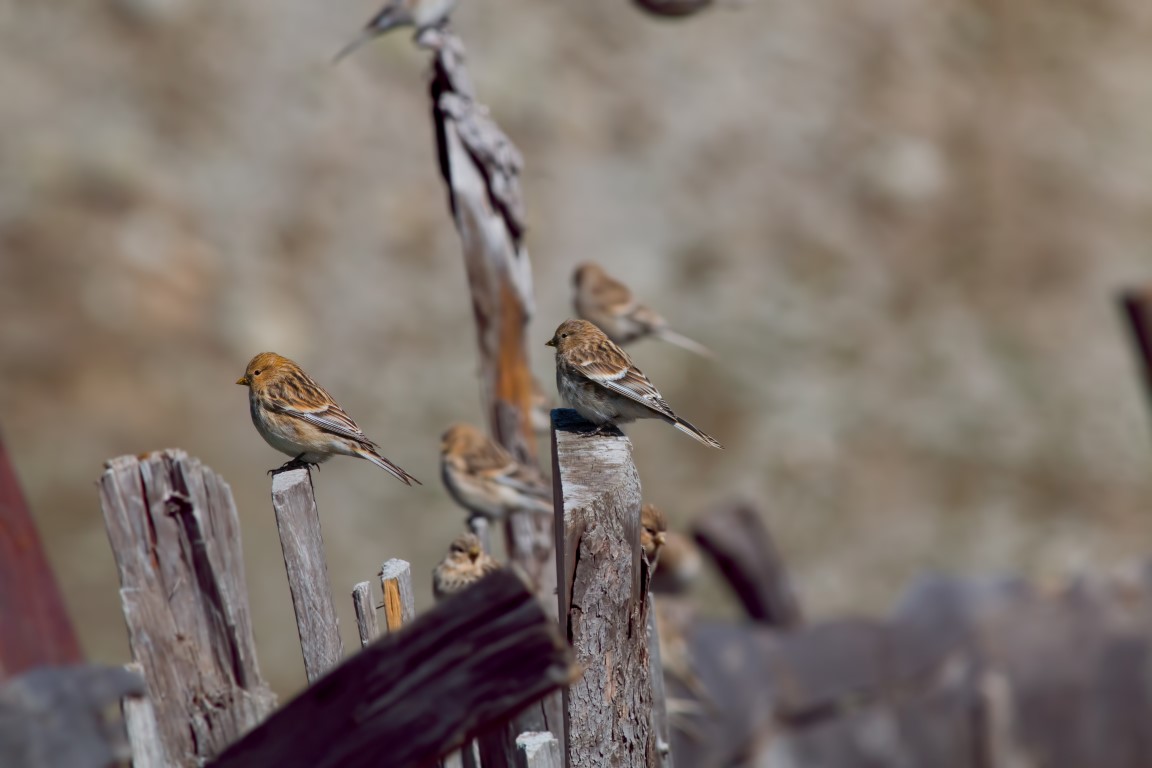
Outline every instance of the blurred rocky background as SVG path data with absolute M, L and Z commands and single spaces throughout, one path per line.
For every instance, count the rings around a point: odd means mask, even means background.
M 678 23 L 652 20 L 622 0 L 464 0 L 454 22 L 467 43 L 478 92 L 525 156 L 524 185 L 538 302 L 534 367 L 551 392 L 551 353 L 542 344 L 570 311 L 569 272 L 580 259 L 596 258 L 663 311 L 676 328 L 717 350 L 714 363 L 655 341 L 636 345 L 632 354 L 678 410 L 728 446 L 715 453 L 657 423 L 630 428 L 646 494 L 677 522 L 734 494 L 760 501 L 810 614 L 879 613 L 923 569 L 1020 573 L 1040 580 L 1122 565 L 1151 550 L 1152 461 L 1145 404 L 1113 298 L 1117 288 L 1152 278 L 1152 5 L 1138 0 L 1096 2 L 747 0 Z M 304 680 L 264 471 L 284 461 L 253 430 L 238 377 L 253 353 L 270 349 L 295 358 L 327 386 L 388 455 L 426 483 L 410 490 L 364 462 L 332 461 L 315 477 L 333 583 L 349 589 L 393 555 L 411 559 L 425 606 L 430 571 L 463 520 L 438 483 L 438 435 L 451 420 L 479 420 L 473 325 L 459 249 L 435 163 L 426 92 L 426 58 L 401 31 L 333 67 L 330 59 L 376 9 L 374 0 L 193 2 L 189 0 L 0 1 L 0 422 L 92 660 L 122 662 L 127 654 L 114 570 L 93 487 L 107 457 L 178 445 L 225 475 L 239 503 L 261 665 L 282 693 Z

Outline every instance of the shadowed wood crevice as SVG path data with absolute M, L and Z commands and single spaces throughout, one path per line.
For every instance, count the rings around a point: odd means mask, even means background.
M 110 460 L 100 480 L 101 507 L 120 576 L 122 601 L 133 657 L 143 670 L 154 712 L 165 765 L 190 767 L 210 758 L 261 720 L 274 706 L 275 698 L 263 680 L 256 661 L 240 542 L 240 529 L 229 487 L 220 477 L 180 450 L 167 450 L 142 457 L 126 456 Z
M 326 675 L 213 762 L 213 768 L 268 765 L 280 768 L 403 768 L 431 763 L 480 733 L 500 726 L 525 707 L 568 682 L 573 674 L 570 652 L 534 594 L 511 572 L 499 571 L 446 599 L 399 632 L 382 637 Z

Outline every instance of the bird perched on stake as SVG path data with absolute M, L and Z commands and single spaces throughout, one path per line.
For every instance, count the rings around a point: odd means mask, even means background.
M 338 62 L 366 43 L 394 29 L 409 26 L 416 28 L 417 38 L 426 30 L 437 27 L 445 23 L 459 0 L 388 0 L 385 6 L 367 23 L 359 36 L 343 48 L 334 58 L 334 62 Z
M 464 533 L 454 539 L 445 558 L 437 565 L 433 572 L 433 590 L 435 598 L 439 600 L 464 589 L 502 567 L 483 550 L 479 539 L 474 533 Z
M 406 484 L 419 481 L 378 453 L 378 448 L 340 407 L 329 393 L 292 361 L 275 353 L 265 352 L 257 355 L 248 363 L 245 373 L 235 383 L 249 387 L 250 412 L 255 427 L 268 444 L 293 458 L 275 471 L 318 464 L 338 454 L 363 458 L 384 469 Z
M 649 502 L 641 506 L 641 526 L 640 543 L 650 568 L 655 569 L 665 540 L 667 525 L 667 519 L 662 510 Z
M 723 447 L 719 442 L 674 413 L 648 378 L 633 363 L 627 353 L 611 340 L 597 326 L 585 320 L 571 319 L 561 324 L 546 345 L 556 347 L 556 366 L 557 388 L 561 398 L 584 418 L 597 425 L 597 434 L 605 425 L 626 423 L 643 418 L 659 418 L 704 444 L 719 449 Z
M 609 276 L 601 266 L 593 262 L 586 262 L 577 266 L 573 274 L 574 306 L 578 316 L 595 324 L 615 343 L 623 345 L 648 336 L 654 336 L 705 356 L 712 356 L 711 352 L 701 344 L 669 329 L 664 318 L 649 307 L 639 302 L 625 284 Z
M 492 519 L 499 519 L 516 510 L 525 510 L 546 514 L 552 514 L 552 489 L 543 484 L 538 474 L 518 462 L 503 448 L 470 424 L 458 423 L 448 428 L 442 435 L 441 452 L 441 466 L 443 483 L 455 501 L 473 514 Z

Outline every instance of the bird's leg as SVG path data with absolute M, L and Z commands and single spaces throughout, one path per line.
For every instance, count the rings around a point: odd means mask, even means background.
M 305 454 L 300 454 L 277 468 L 268 470 L 268 475 L 275 475 L 279 473 L 296 469 L 304 468 L 310 471 L 313 466 L 319 471 L 319 464 L 317 463 L 304 461 L 302 458 Z
M 603 436 L 606 432 L 609 429 L 613 426 L 608 423 L 597 424 L 592 430 L 586 430 L 580 433 L 582 437 L 590 437 Z

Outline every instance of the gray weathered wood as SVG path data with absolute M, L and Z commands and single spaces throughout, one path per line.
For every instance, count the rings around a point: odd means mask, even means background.
M 131 750 L 132 768 L 166 768 L 162 742 L 154 708 L 150 699 L 145 696 L 127 697 L 122 700 L 122 713 Z M 125 665 L 126 670 L 143 680 L 143 668 L 137 662 Z
M 640 592 L 641 551 L 639 541 L 641 495 L 639 477 L 632 460 L 630 441 L 615 428 L 594 436 L 593 426 L 571 410 L 553 410 L 553 475 L 561 517 L 556 522 L 558 593 L 562 622 L 584 675 L 565 692 L 567 762 L 571 766 L 653 766 L 655 743 L 652 732 L 652 692 L 647 634 L 647 600 Z
M 371 643 L 379 634 L 379 627 L 376 614 L 376 609 L 372 598 L 370 582 L 365 581 L 356 584 L 352 593 L 354 609 L 356 617 L 358 633 L 362 648 Z
M 313 682 L 340 662 L 343 652 L 335 604 L 326 566 L 319 517 L 309 470 L 302 468 L 276 472 L 272 481 L 272 498 L 299 635 L 307 679 Z
M 142 666 L 162 741 L 165 766 L 190 766 L 214 755 L 265 717 L 276 701 L 260 674 L 255 654 L 242 557 L 240 528 L 229 487 L 219 476 L 180 450 L 168 450 L 143 457 L 125 456 L 110 460 L 100 480 L 101 504 L 121 583 L 121 597 L 133 658 Z
M 125 697 L 139 697 L 145 690 L 140 676 L 122 668 L 93 665 L 76 665 L 57 667 L 40 667 L 13 678 L 0 687 L 0 766 L 15 768 L 102 768 L 129 757 L 128 744 L 119 721 L 109 719 L 107 711 Z
M 558 740 L 549 732 L 527 732 L 519 735 L 516 739 L 518 758 L 516 768 L 565 768 Z
M 415 618 L 415 605 L 410 563 L 399 559 L 390 559 L 383 564 L 380 573 L 380 581 L 382 589 L 386 626 L 389 633 L 395 632 Z
M 345 661 L 274 714 L 210 765 L 214 768 L 248 768 L 253 765 L 280 768 L 405 768 L 428 765 L 478 734 L 509 720 L 516 712 L 572 679 L 571 653 L 538 599 L 515 574 L 503 569 L 438 603 L 399 632 L 387 635 Z
M 800 605 L 791 586 L 787 571 L 772 538 L 757 509 L 747 502 L 734 502 L 701 516 L 693 524 L 694 535 L 698 543 L 714 560 L 733 588 L 751 619 L 779 628 L 793 628 L 803 621 Z
M 473 515 L 468 520 L 468 527 L 472 533 L 476 535 L 479 540 L 484 551 L 489 554 L 492 554 L 491 537 L 491 531 L 488 519 L 479 515 Z
M 655 597 L 651 594 L 646 597 L 648 601 L 647 636 L 652 686 L 652 726 L 656 748 L 654 765 L 658 768 L 673 768 L 673 762 L 671 751 L 671 731 L 667 709 L 665 683 L 660 648 L 660 640 L 654 603 Z

